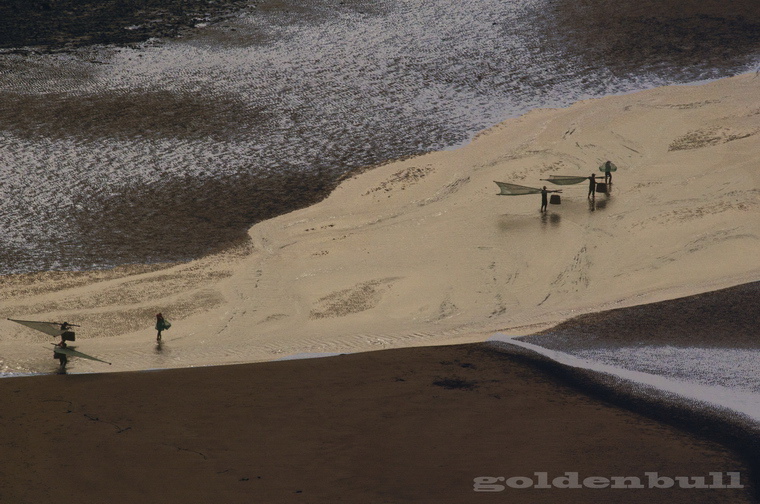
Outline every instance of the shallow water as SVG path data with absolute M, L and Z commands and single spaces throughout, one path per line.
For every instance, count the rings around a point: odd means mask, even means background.
M 723 365 L 713 366 L 715 362 L 721 363 L 721 357 L 725 357 L 724 352 L 744 354 L 749 353 L 748 359 L 756 361 L 758 355 L 756 351 L 739 350 L 732 352 L 728 349 L 694 349 L 697 353 L 697 360 L 675 372 L 668 367 L 673 364 L 674 359 L 652 360 L 651 355 L 644 355 L 640 358 L 617 359 L 602 355 L 597 352 L 572 354 L 546 348 L 500 334 L 496 334 L 489 341 L 497 345 L 502 344 L 516 345 L 538 353 L 564 365 L 616 377 L 624 381 L 647 387 L 651 387 L 663 394 L 671 394 L 688 401 L 726 409 L 749 420 L 756 428 L 760 427 L 760 392 L 755 385 L 736 383 L 737 375 L 742 375 L 751 382 L 754 378 L 754 370 L 750 368 L 732 367 L 729 362 L 723 361 Z M 654 352 L 661 356 L 673 349 L 659 348 Z M 642 390 L 642 395 L 651 394 L 646 390 Z
M 597 361 L 605 364 L 663 376 L 677 380 L 687 381 L 709 387 L 722 387 L 754 394 L 760 396 L 760 377 L 756 376 L 760 360 L 760 349 L 734 348 L 685 348 L 666 345 L 660 346 L 647 345 L 613 349 L 590 349 L 573 352 L 580 359 Z
M 186 29 L 145 31 L 146 36 L 179 34 L 180 38 L 153 38 L 136 45 L 54 47 L 54 51 L 7 50 L 0 54 L 0 211 L 0 274 L 56 269 L 102 268 L 120 264 L 186 260 L 238 241 L 253 223 L 321 199 L 347 171 L 391 159 L 463 144 L 477 131 L 536 107 L 565 106 L 577 100 L 667 84 L 715 78 L 754 69 L 760 55 L 760 15 L 750 2 L 734 2 L 714 12 L 700 2 L 616 2 L 612 10 L 602 1 L 531 0 L 517 1 L 489 0 L 424 2 L 380 0 L 340 2 L 252 2 L 246 10 L 231 10 L 217 22 L 202 16 L 181 20 Z M 148 30 L 140 20 L 129 18 L 128 33 Z

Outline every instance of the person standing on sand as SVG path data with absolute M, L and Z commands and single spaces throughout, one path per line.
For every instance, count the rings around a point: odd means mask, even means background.
M 611 176 L 612 170 L 612 165 L 611 161 L 607 160 L 604 164 L 605 179 L 605 183 L 607 184 L 611 184 L 612 178 L 612 174 Z
M 72 325 L 67 322 L 64 322 L 60 324 L 59 323 L 61 332 L 61 341 L 54 346 L 61 349 L 66 349 L 67 345 L 66 340 L 68 339 L 74 341 L 74 333 L 70 331 Z M 67 355 L 63 353 L 59 353 L 54 351 L 54 358 L 59 360 L 59 363 L 62 370 L 67 364 Z
M 63 335 L 63 332 L 69 331 L 70 327 L 69 322 L 65 322 L 60 325 L 62 333 L 61 336 L 61 341 L 55 345 L 55 347 L 63 349 L 67 348 L 67 344 Z M 59 360 L 59 364 L 62 370 L 67 364 L 67 355 L 63 353 L 58 353 L 54 351 L 54 358 Z
M 155 327 L 157 331 L 157 342 L 160 342 L 162 338 L 162 331 L 167 329 L 172 325 L 166 321 L 161 313 L 158 313 L 156 316 L 157 321 Z
M 541 193 L 542 198 L 541 211 L 542 213 L 546 211 L 548 202 L 548 193 L 552 192 L 560 192 L 559 190 L 555 190 L 551 191 L 547 190 L 546 186 L 543 186 Z
M 596 181 L 595 174 L 592 174 L 589 178 L 590 181 L 589 186 L 589 190 L 587 198 L 590 198 L 595 199 L 596 185 Z
M 73 340 L 74 334 L 70 330 L 72 326 L 68 322 L 64 322 L 60 324 L 61 335 L 61 342 L 55 345 L 65 349 L 67 345 L 65 341 L 69 338 Z

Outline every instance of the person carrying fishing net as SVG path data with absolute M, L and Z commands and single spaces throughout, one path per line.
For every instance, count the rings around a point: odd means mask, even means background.
M 166 321 L 163 316 L 161 312 L 156 315 L 156 325 L 155 327 L 157 331 L 157 342 L 160 342 L 162 339 L 162 331 L 169 329 L 171 326 L 170 322 Z
M 61 341 L 55 344 L 55 348 L 66 349 L 68 345 L 67 345 L 66 341 L 75 341 L 75 333 L 71 330 L 73 326 L 66 321 L 60 324 L 60 333 Z M 59 360 L 60 365 L 62 368 L 66 366 L 68 359 L 66 353 L 54 352 L 54 358 Z

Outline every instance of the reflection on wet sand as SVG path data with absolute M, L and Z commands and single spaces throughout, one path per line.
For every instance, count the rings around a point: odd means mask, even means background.
M 541 214 L 541 221 L 543 225 L 548 223 L 554 226 L 558 226 L 561 220 L 561 216 L 558 212 L 545 213 L 547 212 Z

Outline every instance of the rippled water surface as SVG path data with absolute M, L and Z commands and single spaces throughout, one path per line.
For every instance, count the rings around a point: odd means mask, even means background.
M 239 240 L 254 222 L 320 200 L 346 172 L 390 159 L 461 144 L 479 130 L 538 106 L 563 106 L 579 99 L 667 84 L 714 78 L 753 69 L 760 54 L 760 14 L 752 2 L 733 2 L 727 6 L 704 6 L 705 2 L 607 2 L 587 0 L 500 0 L 248 2 L 193 2 L 192 16 L 156 0 L 151 11 L 120 11 L 109 18 L 87 17 L 88 2 L 79 2 L 82 24 L 47 26 L 43 11 L 14 11 L 19 20 L 41 15 L 39 23 L 49 36 L 27 41 L 23 30 L 1 41 L 0 69 L 0 274 L 53 269 L 82 269 L 127 263 L 185 260 Z M 40 47 L 20 48 L 23 41 Z

